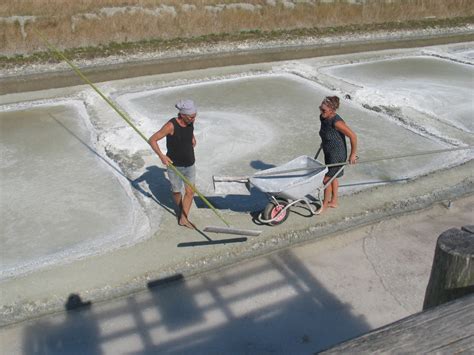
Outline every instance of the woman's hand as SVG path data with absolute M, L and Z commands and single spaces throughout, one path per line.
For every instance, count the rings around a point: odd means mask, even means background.
M 356 155 L 353 153 L 351 153 L 349 159 L 349 163 L 352 164 L 356 164 L 357 159 L 358 159 L 357 155 Z

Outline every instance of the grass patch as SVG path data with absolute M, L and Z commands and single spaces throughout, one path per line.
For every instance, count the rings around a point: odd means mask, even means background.
M 335 35 L 342 35 L 382 31 L 409 30 L 436 28 L 448 28 L 466 25 L 474 23 L 474 16 L 460 18 L 415 20 L 402 22 L 390 22 L 378 24 L 359 24 L 331 27 L 325 27 L 299 28 L 287 30 L 273 30 L 269 31 L 255 30 L 241 31 L 237 33 L 226 33 L 203 35 L 187 38 L 181 38 L 166 39 L 158 38 L 133 42 L 113 42 L 103 45 L 72 48 L 62 50 L 68 58 L 75 60 L 101 58 L 116 55 L 126 56 L 133 53 L 175 50 L 190 48 L 213 44 L 221 44 L 245 41 L 261 41 L 298 39 L 310 37 L 323 37 Z M 9 67 L 42 63 L 57 63 L 63 61 L 48 51 L 39 51 L 26 55 L 21 54 L 10 56 L 0 56 L 0 68 L 4 69 Z
M 429 18 L 438 19 L 474 16 L 474 8 L 471 0 L 361 0 L 357 2 L 349 2 L 348 0 L 318 1 L 277 0 L 273 1 L 258 0 L 186 0 L 184 5 L 182 1 L 174 0 L 158 1 L 152 0 L 79 0 L 75 1 L 53 0 L 9 0 L 0 2 L 0 53 L 6 56 L 18 54 L 30 54 L 47 49 L 32 30 L 33 26 L 41 31 L 53 44 L 62 49 L 92 46 L 109 46 L 113 43 L 135 43 L 154 38 L 173 41 L 178 44 L 182 40 L 205 36 L 207 41 L 220 40 L 223 34 L 236 34 L 242 36 L 263 36 L 269 32 L 290 31 L 300 29 L 327 29 L 328 33 L 335 29 L 349 25 L 362 25 L 403 22 Z

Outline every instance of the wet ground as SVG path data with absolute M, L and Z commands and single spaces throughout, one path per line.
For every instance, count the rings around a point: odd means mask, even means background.
M 472 119 L 472 89 L 473 74 L 471 66 L 448 59 L 444 60 L 434 57 L 421 56 L 417 57 L 384 60 L 373 62 L 339 66 L 335 68 L 330 68 L 325 72 L 348 81 L 361 88 L 356 95 L 365 95 L 366 101 L 379 100 L 377 105 L 384 105 L 388 107 L 414 108 L 426 114 L 426 115 L 467 132 L 473 133 L 474 123 Z M 465 56 L 460 53 L 462 58 Z
M 436 200 L 472 192 L 472 150 L 364 164 L 348 168 L 343 183 L 351 186 L 341 188 L 346 206 L 317 218 L 304 217 L 307 212 L 302 211 L 279 228 L 255 225 L 251 217 L 268 202 L 262 194 L 213 196 L 212 175 L 246 175 L 284 163 L 300 155 L 314 155 L 319 145 L 317 107 L 324 96 L 336 94 L 342 98 L 340 114 L 359 136 L 359 156 L 366 161 L 386 156 L 414 154 L 425 151 L 472 145 L 472 97 L 474 71 L 470 56 L 474 46 L 470 43 L 420 49 L 390 51 L 285 62 L 259 64 L 158 75 L 105 83 L 99 86 L 130 115 L 139 129 L 149 136 L 175 114 L 174 103 L 181 98 L 194 98 L 199 110 L 196 126 L 197 186 L 235 226 L 263 230 L 262 236 L 249 238 L 245 243 L 230 236 L 210 235 L 177 227 L 164 169 L 140 137 L 88 88 L 83 86 L 1 96 L 0 112 L 2 157 L 2 245 L 6 258 L 2 258 L 2 309 L 7 321 L 27 317 L 29 312 L 53 310 L 72 290 L 99 299 L 140 289 L 144 279 L 206 268 L 327 233 L 333 228 L 345 228 L 396 213 L 423 207 Z M 200 228 L 221 222 L 197 198 L 191 216 Z M 413 179 L 410 183 L 393 184 L 348 196 L 367 186 L 359 184 L 368 181 L 385 181 L 407 177 Z M 409 207 L 402 204 L 409 198 L 416 199 Z M 396 206 L 391 211 L 386 209 L 389 202 Z
M 24 110 L 0 113 L 0 132 L 2 151 L 2 178 L 1 182 L 2 198 L 2 254 L 0 279 L 5 279 L 16 275 L 20 272 L 29 272 L 43 266 L 56 264 L 60 260 L 69 260 L 97 253 L 112 246 L 136 242 L 143 233 L 139 224 L 147 223 L 145 217 L 134 198 L 130 197 L 130 186 L 121 183 L 114 174 L 114 168 L 111 163 L 99 158 L 94 150 L 92 133 L 85 118 L 87 114 L 82 102 L 72 101 L 65 104 L 40 106 Z

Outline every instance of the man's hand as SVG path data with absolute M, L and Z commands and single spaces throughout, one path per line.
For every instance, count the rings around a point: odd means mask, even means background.
M 173 164 L 173 162 L 169 157 L 165 155 L 161 155 L 160 157 L 159 155 L 161 162 L 164 164 L 162 165 L 169 166 L 167 165 Z

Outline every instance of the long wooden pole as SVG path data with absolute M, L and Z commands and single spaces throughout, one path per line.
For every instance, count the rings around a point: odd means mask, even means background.
M 92 87 L 92 89 L 98 93 L 100 97 L 104 99 L 119 115 L 123 119 L 133 128 L 139 136 L 149 144 L 147 137 L 133 124 L 130 118 L 126 113 L 122 111 L 114 104 L 112 100 L 105 95 L 82 73 L 79 68 L 75 65 L 61 52 L 53 45 L 35 28 L 33 29 L 36 33 L 45 43 L 51 51 L 52 51 L 65 61 L 75 72 L 82 80 Z M 230 225 L 215 208 L 200 192 L 173 164 L 167 165 L 172 168 L 174 171 L 201 199 L 229 228 Z
M 357 164 L 363 164 L 370 163 L 387 160 L 398 159 L 427 155 L 464 150 L 469 150 L 474 149 L 474 146 L 467 146 L 465 147 L 459 147 L 428 151 L 425 151 L 417 153 L 401 155 L 396 155 L 377 158 L 367 160 L 363 160 L 357 161 Z M 291 169 L 279 171 L 265 173 L 265 170 L 261 173 L 257 173 L 252 177 L 260 177 L 278 175 L 284 174 L 292 172 L 305 171 L 311 171 L 319 169 L 307 168 L 294 168 L 296 169 Z M 324 167 L 333 167 L 349 165 L 351 164 L 347 161 L 345 162 L 337 163 L 322 165 L 320 166 Z

